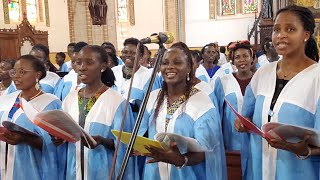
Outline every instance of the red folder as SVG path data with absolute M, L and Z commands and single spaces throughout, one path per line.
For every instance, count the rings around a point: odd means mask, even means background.
M 244 126 L 248 129 L 249 129 L 250 132 L 253 133 L 257 134 L 263 138 L 265 138 L 272 139 L 272 138 L 269 134 L 264 132 L 254 124 L 250 121 L 244 117 L 235 110 L 227 99 L 225 99 L 226 102 L 231 109 L 236 115 Z

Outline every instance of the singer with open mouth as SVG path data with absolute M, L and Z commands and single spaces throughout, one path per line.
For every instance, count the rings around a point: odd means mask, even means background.
M 214 105 L 209 96 L 194 87 L 194 80 L 195 76 L 191 54 L 189 49 L 174 46 L 166 51 L 161 62 L 160 69 L 164 80 L 162 88 L 154 91 L 151 93 L 143 119 L 138 134 L 143 135 L 148 129 L 148 137 L 154 139 L 155 134 L 164 132 L 173 133 L 190 138 L 198 142 L 202 150 L 199 152 L 191 152 L 179 142 L 172 141 L 168 145 L 168 149 L 162 149 L 152 146 L 145 146 L 150 153 L 146 153 L 147 160 L 142 178 L 155 180 L 166 179 L 206 179 L 208 180 L 217 179 L 221 180 L 226 179 L 226 166 L 220 121 L 218 113 Z

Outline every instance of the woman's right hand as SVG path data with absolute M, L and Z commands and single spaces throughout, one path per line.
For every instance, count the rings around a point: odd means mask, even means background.
M 249 132 L 249 128 L 248 130 L 241 122 L 239 118 L 236 118 L 234 122 L 234 128 L 239 132 Z

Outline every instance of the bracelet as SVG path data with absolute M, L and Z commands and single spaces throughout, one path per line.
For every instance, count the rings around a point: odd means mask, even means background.
M 181 169 L 185 167 L 186 165 L 187 167 L 188 159 L 187 155 L 184 155 L 184 159 L 185 161 L 183 165 L 181 166 L 176 166 L 177 169 Z
M 296 155 L 298 159 L 299 158 L 301 160 L 305 160 L 306 159 L 310 157 L 308 156 L 311 156 L 312 151 L 310 147 L 308 145 L 308 154 L 306 156 L 302 156 Z

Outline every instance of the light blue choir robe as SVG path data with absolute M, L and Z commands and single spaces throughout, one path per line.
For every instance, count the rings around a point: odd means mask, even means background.
M 230 62 L 223 64 L 217 71 L 211 79 L 210 85 L 211 85 L 214 91 L 216 80 L 218 78 L 220 78 L 228 74 L 231 74 L 237 72 L 237 71 L 236 67 L 231 64 L 231 62 Z
M 55 73 L 49 71 L 45 72 L 47 73 L 46 77 L 45 77 L 42 79 L 40 81 L 41 90 L 46 93 L 48 93 L 53 94 L 55 90 L 56 86 L 59 82 L 61 78 Z
M 136 72 L 134 76 L 134 79 L 131 92 L 130 101 L 135 100 L 137 99 L 142 101 L 143 98 L 145 94 L 145 90 L 149 83 L 148 83 L 151 76 L 151 71 L 146 68 L 147 67 L 140 66 L 140 68 Z M 113 71 L 116 79 L 115 84 L 115 90 L 119 93 L 125 98 L 127 98 L 128 93 L 131 79 L 127 79 L 123 78 L 123 76 L 122 69 L 124 65 L 119 65 L 112 68 Z
M 114 144 L 116 145 L 116 139 L 111 132 L 112 129 L 119 130 L 125 106 L 125 99 L 112 89 L 109 89 L 102 94 L 100 96 L 87 115 L 84 130 L 93 136 L 95 135 L 99 135 L 105 138 L 109 138 L 114 140 Z M 102 145 L 100 145 L 94 149 L 89 149 L 84 146 L 84 177 L 90 180 L 104 180 L 108 179 L 113 157 L 114 151 L 109 149 Z M 80 141 L 76 143 L 68 143 L 67 170 L 66 175 L 66 179 L 69 180 L 77 179 L 81 178 L 81 145 Z M 68 112 L 75 121 L 79 124 L 78 90 L 71 92 L 65 99 L 62 106 L 64 111 Z M 131 157 L 130 158 L 124 177 L 124 179 L 139 179 L 139 175 L 136 168 L 135 163 L 136 163 L 135 158 Z M 125 145 L 121 143 L 117 156 L 117 160 L 115 168 L 115 174 L 113 178 L 118 174 L 126 149 Z M 130 107 L 128 107 L 123 131 L 128 132 L 132 130 L 134 121 Z
M 12 120 L 8 119 L 9 113 L 19 94 L 19 92 L 17 91 L 6 96 L 2 96 L 0 99 L 0 111 L 1 123 L 4 121 L 9 120 L 41 136 L 43 140 L 43 144 L 42 151 L 25 144 L 12 145 L 8 145 L 8 153 L 7 172 L 5 169 L 6 142 L 0 141 L 0 179 L 5 180 L 59 180 L 65 179 L 64 173 L 65 171 L 65 157 L 57 156 L 57 147 L 52 143 L 51 138 L 47 132 L 32 123 L 26 116 L 20 107 L 14 114 Z M 41 111 L 57 109 L 61 109 L 61 101 L 51 94 L 43 94 L 39 96 L 29 101 L 29 102 L 36 110 Z
M 207 82 L 205 83 L 210 83 L 211 81 L 211 79 L 208 74 L 206 70 L 202 64 L 201 63 L 197 69 L 196 68 L 195 76 L 202 81 Z
M 268 114 L 272 115 L 269 121 L 296 125 L 312 128 L 320 129 L 320 105 L 319 101 L 320 85 L 320 69 L 318 63 L 307 68 L 292 78 L 282 90 L 272 112 L 270 109 L 271 101 L 275 91 L 277 62 L 273 62 L 262 67 L 256 72 L 246 90 L 242 112 L 243 116 L 252 118 L 253 123 L 257 125 L 260 129 L 262 125 L 268 122 Z M 250 146 L 252 158 L 252 164 L 251 171 L 252 179 L 257 180 L 266 179 L 289 180 L 298 179 L 319 180 L 319 166 L 320 160 L 319 156 L 312 156 L 305 160 L 298 159 L 295 154 L 287 151 L 275 149 L 268 145 L 267 141 L 255 134 L 250 134 Z
M 216 95 L 215 95 L 213 90 L 211 86 L 207 83 L 203 81 L 200 82 L 193 87 L 197 88 L 197 89 L 202 91 L 209 96 L 213 103 L 214 103 L 215 107 L 217 107 L 217 100 Z
M 192 166 L 187 166 L 182 169 L 177 168 L 173 165 L 161 162 L 157 163 L 147 164 L 145 166 L 143 179 L 148 180 L 150 179 L 155 180 L 166 179 L 179 180 L 193 179 L 222 180 L 227 179 L 226 174 L 226 170 L 225 153 L 223 143 L 220 120 L 216 109 L 210 98 L 204 92 L 200 91 L 189 98 L 185 107 L 179 107 L 173 115 L 172 119 L 169 122 L 167 132 L 174 133 L 184 136 L 196 139 L 201 146 L 209 151 L 205 153 L 205 159 L 202 163 Z M 143 135 L 148 129 L 148 137 L 154 139 L 155 134 L 165 131 L 166 109 L 167 107 L 167 98 L 164 99 L 163 104 L 159 110 L 159 116 L 154 120 L 154 112 L 156 105 L 156 100 L 160 91 L 161 90 L 156 90 L 151 93 L 148 103 L 146 111 L 144 115 L 143 120 L 139 129 L 139 135 Z M 187 153 L 187 149 L 179 144 L 177 145 L 181 154 Z
M 249 162 L 248 157 L 250 154 L 249 143 L 249 139 L 248 134 L 241 133 L 237 132 L 234 126 L 234 121 L 236 117 L 235 113 L 231 109 L 226 103 L 224 99 L 226 98 L 230 103 L 238 112 L 242 112 L 243 97 L 240 86 L 233 74 L 228 74 L 217 78 L 215 85 L 214 93 L 217 98 L 217 105 L 222 122 L 223 132 L 223 137 L 226 150 L 235 151 L 241 151 L 242 176 L 245 180 L 247 176 L 247 167 Z
M 6 95 L 16 91 L 16 87 L 13 81 L 12 82 L 8 88 L 4 91 L 2 95 Z
M 220 114 L 222 118 L 223 136 L 226 149 L 229 150 L 239 151 L 241 148 L 241 140 L 240 133 L 235 130 L 234 126 L 234 121 L 236 117 L 235 113 L 231 109 L 226 103 L 224 99 L 226 98 L 237 111 L 241 112 L 243 102 L 243 98 L 239 84 L 233 75 L 234 74 L 227 74 L 227 75 L 220 77 L 216 80 L 214 92 L 217 98 L 219 114 Z
M 78 86 L 77 81 L 77 73 L 73 70 L 71 70 L 67 75 L 62 78 L 56 86 L 54 93 L 54 95 L 55 95 L 63 101 L 68 94 L 72 91 L 79 89 L 80 89 L 85 86 L 81 82 Z
M 69 69 L 67 64 L 65 63 L 63 63 L 61 67 L 60 67 L 58 71 L 63 72 L 69 72 Z

